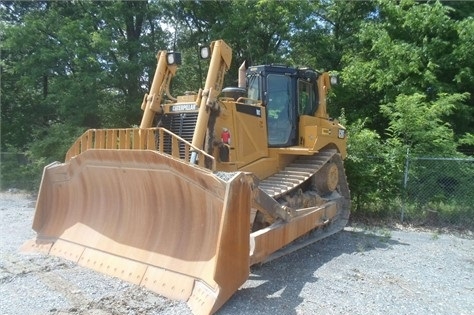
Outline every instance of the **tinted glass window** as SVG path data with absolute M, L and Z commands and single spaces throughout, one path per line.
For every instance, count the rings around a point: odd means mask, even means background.
M 298 80 L 298 115 L 313 115 L 316 109 L 316 104 L 315 95 L 314 91 L 310 82 L 302 81 L 304 80 Z
M 248 98 L 256 100 L 261 100 L 261 97 L 259 79 L 260 77 L 256 75 L 253 75 L 248 78 Z
M 291 120 L 292 122 L 291 101 L 291 82 L 290 78 L 284 75 L 279 75 L 271 74 L 267 76 L 267 110 L 268 132 L 269 145 L 273 145 L 274 146 L 287 144 L 291 135 L 292 127 Z

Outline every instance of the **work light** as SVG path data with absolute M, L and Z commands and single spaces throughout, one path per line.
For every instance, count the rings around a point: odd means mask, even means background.
M 168 65 L 173 65 L 175 64 L 180 65 L 181 63 L 181 53 L 175 52 L 169 52 L 171 53 L 167 53 L 167 61 Z
M 209 58 L 211 53 L 210 48 L 209 46 L 202 46 L 200 49 L 200 55 L 201 59 L 207 59 Z

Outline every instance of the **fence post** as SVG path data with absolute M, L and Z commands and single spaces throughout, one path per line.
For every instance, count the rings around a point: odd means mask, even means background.
M 404 181 L 403 185 L 404 191 L 402 203 L 401 216 L 401 223 L 403 223 L 404 219 L 404 215 L 406 203 L 407 195 L 406 197 L 407 191 L 408 174 L 409 168 L 409 148 L 407 148 L 406 157 L 405 169 L 404 174 Z

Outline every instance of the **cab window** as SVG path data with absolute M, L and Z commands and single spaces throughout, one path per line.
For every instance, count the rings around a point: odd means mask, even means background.
M 266 98 L 268 130 L 268 137 L 269 145 L 275 146 L 280 145 L 288 145 L 292 131 L 293 114 L 290 106 L 292 97 L 291 94 L 291 78 L 285 75 L 271 74 L 267 76 L 267 94 Z
M 248 98 L 256 100 L 261 100 L 260 86 L 259 82 L 261 81 L 259 79 L 260 77 L 256 75 L 253 75 L 248 77 Z
M 303 80 L 298 80 L 298 115 L 313 115 L 316 109 L 316 103 L 314 90 L 311 83 Z

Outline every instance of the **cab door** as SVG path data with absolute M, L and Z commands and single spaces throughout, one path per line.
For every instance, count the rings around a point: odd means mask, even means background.
M 292 86 L 292 79 L 290 76 L 283 74 L 274 74 L 272 73 L 267 75 L 266 80 L 266 97 L 267 117 L 268 139 L 268 143 L 270 147 L 287 147 L 295 144 L 296 136 L 295 110 L 293 105 L 295 98 Z

